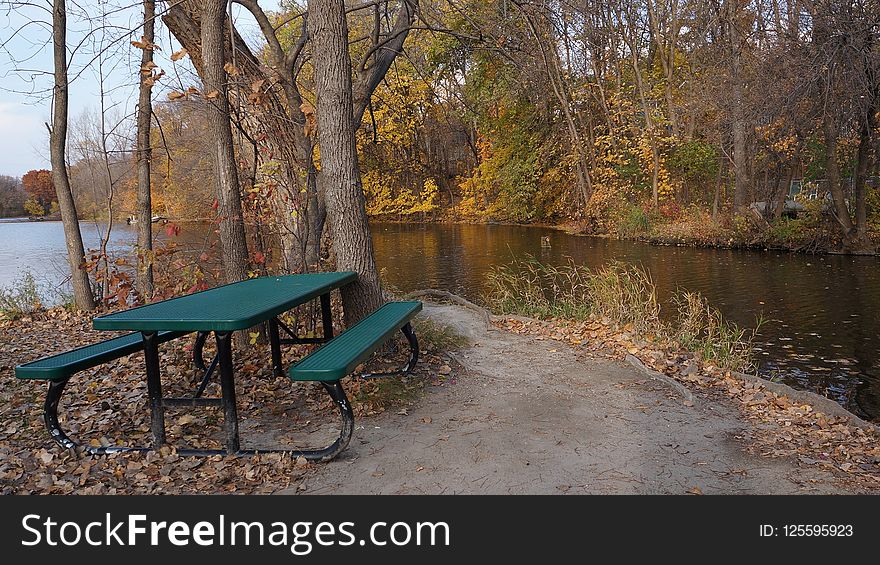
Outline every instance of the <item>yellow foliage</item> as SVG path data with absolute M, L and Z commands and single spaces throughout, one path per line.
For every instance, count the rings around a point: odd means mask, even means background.
M 439 189 L 434 178 L 429 178 L 425 180 L 422 188 L 418 194 L 409 189 L 400 189 L 395 196 L 391 184 L 375 169 L 362 174 L 362 184 L 367 203 L 367 213 L 372 216 L 386 216 L 390 215 L 407 216 L 415 214 L 425 214 L 435 212 L 439 207 Z

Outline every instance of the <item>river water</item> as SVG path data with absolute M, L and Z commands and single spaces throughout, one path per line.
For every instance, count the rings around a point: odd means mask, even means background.
M 757 342 L 759 372 L 800 388 L 824 394 L 862 416 L 880 422 L 880 259 L 867 257 L 817 256 L 782 253 L 653 246 L 641 243 L 573 236 L 551 229 L 523 226 L 374 224 L 373 231 L 377 262 L 388 282 L 403 291 L 427 288 L 445 289 L 478 301 L 484 292 L 485 276 L 490 268 L 530 254 L 545 262 L 562 263 L 571 260 L 594 268 L 615 260 L 639 264 L 650 270 L 662 301 L 666 301 L 678 288 L 699 291 L 729 319 L 745 327 L 754 327 L 757 316 L 765 319 Z M 58 286 L 66 275 L 63 231 L 60 222 L 0 222 L 0 287 L 8 284 L 25 269 L 30 269 L 41 283 Z M 184 227 L 180 239 L 193 246 L 204 246 L 211 230 L 204 225 Z M 111 247 L 123 254 L 135 237 L 133 229 L 124 225 L 115 229 Z M 94 224 L 81 224 L 86 246 L 97 247 L 100 233 Z M 550 237 L 551 248 L 541 247 L 541 236 Z

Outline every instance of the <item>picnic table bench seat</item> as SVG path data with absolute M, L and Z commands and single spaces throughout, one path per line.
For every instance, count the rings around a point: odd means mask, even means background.
M 413 334 L 408 322 L 423 308 L 421 302 L 415 301 L 389 302 L 291 367 L 288 375 L 294 381 L 337 381 L 352 373 L 356 367 L 371 355 L 397 331 L 402 329 L 409 340 Z M 415 356 L 401 372 L 407 372 L 417 360 L 418 348 L 416 344 L 410 353 Z
M 38 380 L 49 380 L 49 387 L 44 404 L 43 419 L 52 440 L 67 449 L 73 449 L 80 446 L 68 436 L 61 427 L 58 418 L 58 406 L 67 382 L 76 373 L 142 350 L 146 347 L 141 332 L 133 332 L 118 337 L 84 346 L 15 367 L 15 374 L 18 379 Z M 104 454 L 131 451 L 144 451 L 139 448 L 108 446 L 90 446 L 82 446 L 88 452 L 95 454 Z M 190 332 L 183 331 L 160 331 L 155 334 L 154 338 L 157 344 L 173 340 Z
M 77 348 L 69 351 L 47 357 L 15 367 L 16 378 L 23 379 L 59 381 L 69 379 L 73 374 L 125 356 L 143 350 L 144 346 L 141 332 L 133 332 L 122 336 Z M 159 343 L 167 342 L 183 335 L 188 332 L 161 331 L 157 333 L 157 339 Z
M 342 424 L 339 436 L 333 444 L 323 449 L 310 451 L 307 457 L 314 460 L 325 461 L 333 458 L 348 446 L 354 427 L 354 415 L 341 384 L 340 380 L 349 375 L 364 361 L 385 343 L 398 330 L 402 331 L 408 342 L 410 349 L 409 359 L 401 370 L 392 372 L 360 375 L 367 378 L 409 373 L 418 361 L 419 345 L 410 321 L 422 308 L 422 303 L 417 301 L 387 303 L 292 366 L 288 372 L 290 380 L 320 382 L 339 408 Z

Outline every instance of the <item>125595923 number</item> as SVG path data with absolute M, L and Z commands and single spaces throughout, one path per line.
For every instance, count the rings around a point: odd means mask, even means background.
M 821 525 L 786 524 L 782 528 L 785 537 L 849 537 L 853 536 L 853 526 L 850 524 L 841 524 Z

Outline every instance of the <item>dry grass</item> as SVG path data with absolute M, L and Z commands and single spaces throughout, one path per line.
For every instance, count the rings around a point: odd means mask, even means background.
M 607 320 L 619 327 L 631 328 L 636 335 L 658 337 L 674 342 L 725 369 L 744 371 L 752 369 L 752 345 L 757 329 L 746 330 L 727 320 L 698 293 L 681 291 L 673 300 L 674 315 L 664 316 L 650 272 L 638 266 L 615 262 L 594 271 L 572 262 L 559 266 L 546 265 L 530 257 L 494 269 L 488 275 L 489 291 L 484 300 L 496 313 L 523 315 L 542 319 L 555 318 L 582 321 L 593 319 Z
M 674 301 L 678 309 L 677 323 L 675 327 L 674 338 L 686 349 L 699 353 L 703 359 L 713 361 L 718 367 L 746 372 L 754 371 L 753 356 L 753 341 L 763 321 L 759 319 L 754 329 L 746 330 L 723 318 L 721 312 L 709 305 L 707 300 L 698 293 L 682 291 L 675 296 Z

